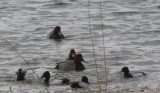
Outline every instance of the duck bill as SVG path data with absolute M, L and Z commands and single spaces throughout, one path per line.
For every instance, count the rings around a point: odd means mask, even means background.
M 124 72 L 122 69 L 120 72 Z
M 87 61 L 83 59 L 82 62 L 89 63 Z
M 75 56 L 75 54 L 72 54 L 73 59 Z
M 90 84 L 90 82 L 87 83 Z
M 64 38 L 64 35 L 60 32 L 58 32 L 59 37 Z

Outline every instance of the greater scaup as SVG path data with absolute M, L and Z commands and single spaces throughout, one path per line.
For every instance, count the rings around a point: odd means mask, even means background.
M 121 71 L 122 72 L 124 72 L 124 77 L 127 78 L 133 78 L 143 76 L 147 75 L 143 72 L 138 72 L 138 71 L 131 73 L 130 72 L 128 67 L 123 67 Z
M 71 87 L 74 88 L 88 88 L 90 84 L 87 77 L 85 76 L 83 76 L 81 81 L 79 82 L 75 82 L 71 84 Z

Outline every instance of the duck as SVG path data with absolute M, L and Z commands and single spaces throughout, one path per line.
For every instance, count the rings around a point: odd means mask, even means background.
M 55 68 L 55 69 L 60 70 L 67 71 L 71 71 L 75 70 L 76 71 L 80 71 L 85 70 L 85 68 L 83 64 L 80 62 L 88 62 L 84 60 L 82 54 L 77 54 L 74 59 L 75 60 L 68 60 L 61 62 L 57 63 L 56 67 Z
M 67 60 L 74 60 L 74 58 L 76 55 L 76 53 L 74 49 L 71 49 L 68 57 Z
M 35 69 L 34 72 L 35 72 L 34 77 L 39 81 L 45 72 L 48 71 L 50 75 L 50 77 L 54 77 L 55 76 L 52 72 L 45 68 L 37 68 L 39 69 Z
M 127 78 L 134 78 L 144 76 L 146 76 L 146 73 L 142 72 L 137 72 L 139 71 L 135 72 L 132 72 L 131 74 L 128 67 L 123 67 L 121 71 L 122 72 L 124 72 L 124 77 Z
M 51 39 L 63 39 L 64 37 L 64 36 L 61 31 L 61 27 L 60 26 L 56 26 L 53 31 L 52 31 L 48 34 L 48 38 Z
M 88 88 L 90 84 L 87 77 L 85 76 L 83 76 L 81 80 L 81 82 L 74 82 L 71 84 L 71 88 Z
M 66 78 L 55 80 L 51 81 L 50 78 L 50 72 L 49 71 L 45 71 L 41 77 L 41 78 L 45 78 L 44 81 L 45 84 L 48 85 L 56 85 L 65 84 L 69 84 L 70 82 L 70 80 Z
M 22 68 L 21 68 L 17 70 L 16 75 L 16 81 L 21 81 L 25 80 L 25 76 L 27 72 L 27 70 L 22 70 Z

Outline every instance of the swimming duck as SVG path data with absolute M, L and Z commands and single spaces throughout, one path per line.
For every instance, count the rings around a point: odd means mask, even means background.
M 122 72 L 124 72 L 124 77 L 127 78 L 133 78 L 143 76 L 147 75 L 143 72 L 135 72 L 131 73 L 129 72 L 129 68 L 127 67 L 123 67 L 121 71 Z
M 87 77 L 85 76 L 83 76 L 81 82 L 75 82 L 71 84 L 71 87 L 74 88 L 88 88 L 90 84 Z
M 80 62 L 87 62 L 82 58 L 84 57 L 80 54 L 77 54 L 74 59 L 75 60 L 68 60 L 58 63 L 57 64 L 55 68 L 56 69 L 66 71 L 73 71 L 71 70 L 81 71 L 85 69 L 84 65 Z
M 71 49 L 69 54 L 69 58 L 68 56 L 67 60 L 74 60 L 74 58 L 76 55 L 75 50 L 73 49 Z
M 50 73 L 51 72 L 48 71 L 44 72 L 41 78 L 45 78 L 44 83 L 48 85 L 49 83 L 49 85 L 53 85 L 66 84 L 70 82 L 70 80 L 66 78 L 65 78 L 58 80 L 50 81 Z
M 35 71 L 35 75 L 34 73 L 36 79 L 39 79 L 37 80 L 41 79 L 41 78 L 46 71 L 48 71 L 51 77 L 55 76 L 54 75 L 52 72 L 45 68 L 41 68 L 33 70 Z
M 16 81 L 20 81 L 25 80 L 25 74 L 28 72 L 26 70 L 22 70 L 22 68 L 18 69 L 18 71 L 16 73 Z
M 51 39 L 60 39 L 64 38 L 64 35 L 62 34 L 60 26 L 56 26 L 53 31 L 52 31 L 48 34 L 48 38 Z

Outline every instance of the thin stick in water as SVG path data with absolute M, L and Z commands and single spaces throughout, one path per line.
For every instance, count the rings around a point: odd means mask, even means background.
M 91 27 L 90 22 L 91 24 L 90 19 L 90 1 L 88 0 L 88 12 L 89 26 L 90 33 L 92 44 L 93 52 L 95 61 L 96 69 L 97 73 L 96 71 L 97 75 L 97 76 L 99 87 L 99 92 L 101 93 L 101 85 L 99 81 L 99 75 L 98 68 L 96 60 L 95 49 L 94 48 L 93 39 Z

